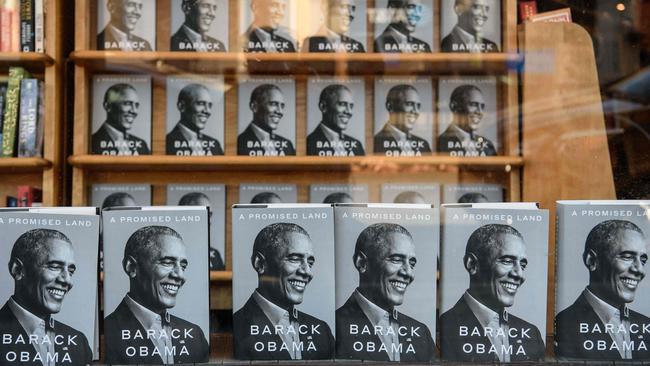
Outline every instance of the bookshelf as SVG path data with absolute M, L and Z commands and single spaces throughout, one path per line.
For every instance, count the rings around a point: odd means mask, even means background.
M 29 185 L 43 189 L 43 206 L 54 206 L 64 203 L 62 188 L 63 150 L 63 69 L 64 65 L 63 36 L 63 18 L 64 2 L 56 0 L 45 0 L 45 53 L 0 52 L 0 74 L 6 75 L 10 66 L 21 66 L 25 68 L 33 75 L 44 81 L 44 104 L 45 108 L 43 154 L 43 158 L 0 158 L 0 196 L 3 200 L 0 205 L 4 205 L 4 197 L 9 195 L 16 196 L 16 185 Z
M 380 202 L 380 183 L 498 183 L 504 187 L 507 201 L 522 201 L 522 177 L 527 161 L 521 156 L 519 118 L 519 71 L 524 61 L 517 48 L 517 0 L 504 0 L 502 8 L 502 41 L 504 52 L 496 54 L 269 54 L 169 52 L 167 42 L 170 35 L 170 0 L 157 1 L 157 52 L 95 51 L 97 1 L 75 0 L 76 33 L 75 50 L 69 55 L 75 66 L 74 130 L 73 153 L 66 161 L 73 167 L 72 204 L 76 206 L 89 204 L 91 185 L 103 183 L 147 183 L 152 185 L 152 204 L 163 205 L 166 201 L 166 185 L 177 183 L 222 183 L 226 185 L 226 208 L 238 202 L 239 183 L 295 183 L 298 187 L 298 202 L 308 202 L 309 184 L 316 183 L 368 184 L 370 201 Z M 449 75 L 497 75 L 500 156 L 482 158 L 452 157 L 435 154 L 411 158 L 394 158 L 370 155 L 365 157 L 321 158 L 306 156 L 306 82 L 309 75 L 345 76 L 356 75 L 365 78 L 366 94 L 366 147 L 372 146 L 373 126 L 373 76 L 392 75 L 426 75 L 434 78 Z M 89 154 L 91 127 L 92 75 L 105 74 L 146 74 L 152 76 L 152 156 L 110 157 Z M 166 106 L 165 76 L 180 74 L 223 74 L 227 87 L 225 94 L 225 156 L 203 157 L 165 156 Z M 238 98 L 236 85 L 237 80 L 248 75 L 283 75 L 296 75 L 296 140 L 297 156 L 273 158 L 236 156 Z M 226 271 L 211 272 L 211 308 L 216 309 L 232 309 L 231 209 L 226 209 Z M 238 0 L 230 0 L 231 29 L 238 30 Z M 225 337 L 220 339 L 218 355 L 230 354 L 231 337 Z M 237 32 L 230 30 L 230 45 L 235 44 Z M 374 6 L 374 0 L 368 0 L 368 7 Z M 435 106 L 435 94 L 430 102 Z M 369 41 L 373 36 L 369 28 Z

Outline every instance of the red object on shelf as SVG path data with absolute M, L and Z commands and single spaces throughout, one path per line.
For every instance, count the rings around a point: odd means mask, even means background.
M 519 15 L 522 22 L 523 22 L 527 20 L 538 13 L 536 1 L 523 1 L 519 2 Z
M 25 185 L 20 185 L 22 186 L 18 186 L 18 207 L 33 207 L 34 203 L 40 204 L 42 201 L 42 190 L 38 188 Z

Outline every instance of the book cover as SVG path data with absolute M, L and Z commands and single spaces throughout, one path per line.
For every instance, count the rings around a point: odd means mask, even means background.
M 288 77 L 267 77 L 265 78 L 251 78 L 240 82 L 238 88 L 238 128 L 237 149 L 238 155 L 251 156 L 289 156 L 296 155 L 295 145 L 296 115 L 296 98 L 295 79 Z
M 0 81 L 0 146 L 2 146 L 2 139 L 4 120 L 4 113 L 6 105 L 6 96 L 8 85 L 6 81 Z
M 334 304 L 335 295 L 334 258 L 334 221 L 332 205 L 235 205 L 232 212 L 233 232 L 233 325 L 234 355 L 237 360 L 330 360 L 334 357 L 335 343 L 333 335 L 335 331 Z
M 38 119 L 39 113 L 39 81 L 36 79 L 29 78 L 21 80 L 19 120 L 18 133 L 18 146 L 17 157 L 33 157 L 37 156 L 37 132 L 39 123 Z
M 16 137 L 20 103 L 20 88 L 22 79 L 28 76 L 27 71 L 21 67 L 9 67 L 9 73 L 8 86 L 6 94 L 4 115 L 3 122 L 2 157 L 11 157 L 15 155 L 17 137 Z
M 151 185 L 145 184 L 93 184 L 91 188 L 91 205 L 102 209 L 114 207 L 137 206 L 147 206 L 151 205 Z
M 10 31 L 7 35 L 8 48 L 7 51 L 12 52 L 20 52 L 20 0 L 4 0 L 4 7 L 5 11 L 9 14 L 8 19 Z
M 152 98 L 151 77 L 142 75 L 93 75 L 92 101 L 91 154 L 119 156 L 151 155 Z
M 225 217 L 226 213 L 226 188 L 224 184 L 171 184 L 167 186 L 167 205 L 190 206 L 207 206 L 209 209 L 209 220 L 210 224 L 209 229 L 210 237 L 209 260 L 210 270 L 218 271 L 225 270 L 225 229 L 226 221 Z
M 440 208 L 440 184 L 436 183 L 386 183 L 381 186 L 381 202 L 386 203 L 417 204 L 430 204 L 437 208 Z
M 104 210 L 102 215 L 104 251 L 104 337 L 105 363 L 110 364 L 175 364 L 206 363 L 209 357 L 209 286 L 208 249 L 208 210 L 204 207 L 166 207 L 117 208 Z
M 478 2 L 464 2 L 460 4 L 454 0 L 440 0 L 441 28 L 440 27 L 441 38 L 440 50 L 444 52 L 459 53 L 489 53 L 502 52 L 501 29 L 501 0 L 482 0 Z
M 368 50 L 367 41 L 367 26 L 366 21 L 367 7 L 366 0 L 338 0 L 325 2 L 321 1 L 302 1 L 300 13 L 306 15 L 305 26 L 299 28 L 301 43 L 301 52 L 330 53 L 338 52 L 347 53 L 363 53 Z
M 18 207 L 35 207 L 42 204 L 42 191 L 40 188 L 34 187 L 27 185 L 19 185 L 17 188 L 18 203 Z
M 436 315 L 436 260 L 439 242 L 439 224 L 438 211 L 429 205 L 343 204 L 335 206 L 336 272 L 336 326 L 337 358 L 374 361 L 431 362 L 436 358 L 435 345 Z
M 188 156 L 205 156 L 224 155 L 224 95 L 225 87 L 223 76 L 214 76 L 202 75 L 200 79 L 195 77 L 167 77 L 166 151 L 167 155 Z
M 115 2 L 111 0 L 97 0 L 97 50 L 143 51 L 156 51 L 156 1 L 135 0 Z
M 435 148 L 433 141 L 433 92 L 430 78 L 413 77 L 401 78 L 391 77 L 375 78 L 375 89 L 374 122 L 373 131 L 374 135 L 373 144 L 375 153 L 387 156 L 418 156 L 429 155 Z
M 317 77 L 307 79 L 307 155 L 316 156 L 365 156 L 365 82 L 363 78 L 324 78 Z
M 650 284 L 645 280 L 650 226 L 648 206 L 650 201 L 557 201 L 556 253 L 556 291 L 554 315 L 555 337 L 554 347 L 556 356 L 560 360 L 603 361 L 650 361 L 647 336 L 650 331 Z
M 20 50 L 23 52 L 35 52 L 35 0 L 20 0 Z
M 250 3 L 240 3 L 239 14 L 239 47 L 243 52 L 260 53 L 278 53 L 297 52 L 298 47 L 296 39 L 297 39 L 298 0 L 281 0 L 277 1 L 265 1 Z
M 6 196 L 6 207 L 18 207 L 18 201 L 17 197 L 10 196 Z
M 34 37 L 35 47 L 35 52 L 41 53 L 45 52 L 44 48 L 44 37 L 45 17 L 44 0 L 34 0 L 35 4 L 35 16 L 34 25 L 35 33 Z
M 502 362 L 543 361 L 545 353 L 547 288 L 548 268 L 548 211 L 537 209 L 535 204 L 476 203 L 469 204 L 443 205 L 441 212 L 440 336 L 441 356 L 444 361 L 467 362 Z
M 452 77 L 440 78 L 438 82 L 438 151 L 454 156 L 462 156 L 477 157 L 497 155 L 500 147 L 498 119 L 497 78 L 489 76 L 482 77 Z
M 442 203 L 474 203 L 497 202 L 503 202 L 504 194 L 504 186 L 497 184 L 445 184 L 443 188 Z
M 370 19 L 372 23 L 374 32 L 374 52 L 383 53 L 431 53 L 436 46 L 433 41 L 435 25 L 433 0 L 404 1 L 378 0 L 375 3 L 374 13 L 370 13 Z
M 0 210 L 0 256 L 6 264 L 3 276 L 5 285 L 0 286 L 0 332 L 3 340 L 0 344 L 0 363 L 7 365 L 16 364 L 63 364 L 80 365 L 91 364 L 93 357 L 92 346 L 95 342 L 95 316 L 98 303 L 97 251 L 99 219 L 95 208 L 78 208 L 29 209 L 10 209 Z
M 324 203 L 328 204 L 343 203 L 365 203 L 369 202 L 368 184 L 312 184 L 310 187 L 310 203 Z
M 229 48 L 229 0 L 209 0 L 197 1 L 171 0 L 171 26 L 170 51 L 199 52 L 227 52 Z
M 244 204 L 252 203 L 253 204 L 257 204 L 286 203 L 297 203 L 297 186 L 294 184 L 248 184 L 242 183 L 239 187 L 239 203 Z

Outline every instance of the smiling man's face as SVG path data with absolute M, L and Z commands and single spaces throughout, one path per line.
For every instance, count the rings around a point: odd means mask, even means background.
M 479 258 L 479 270 L 472 280 L 477 282 L 477 288 L 480 289 L 479 300 L 487 306 L 495 310 L 513 305 L 516 293 L 525 280 L 525 269 L 528 264 L 525 244 L 522 239 L 517 236 L 510 234 L 497 234 L 501 237 L 495 239 L 499 243 L 488 258 Z
M 181 113 L 181 118 L 191 125 L 192 129 L 196 131 L 200 131 L 204 129 L 211 115 L 213 104 L 211 96 L 208 90 L 204 88 L 196 88 L 189 99 L 183 103 L 179 104 L 179 108 Z
M 345 34 L 349 32 L 351 23 L 354 19 L 356 11 L 356 6 L 353 0 L 331 0 L 329 9 L 328 26 L 333 32 L 340 34 Z
M 109 3 L 109 11 L 111 14 L 111 18 L 113 22 L 118 22 L 118 26 L 123 30 L 127 30 L 130 32 L 134 31 L 141 16 L 143 4 L 141 0 L 114 0 Z
M 186 13 L 193 28 L 203 34 L 207 33 L 210 29 L 212 23 L 216 17 L 218 7 L 217 0 L 197 0 L 194 5 L 187 8 Z
M 373 303 L 385 309 L 390 309 L 403 303 L 405 294 L 408 287 L 414 280 L 414 271 L 417 261 L 414 244 L 411 238 L 405 234 L 392 232 L 386 237 L 387 245 L 383 248 L 378 248 L 374 254 L 365 253 L 371 256 L 368 260 L 369 267 L 367 271 L 372 283 L 373 292 L 370 299 Z
M 339 132 L 346 130 L 349 122 L 353 114 L 354 106 L 354 101 L 352 95 L 348 89 L 340 89 L 336 92 L 335 96 L 328 101 L 327 105 L 322 106 L 323 115 L 323 119 L 326 125 L 336 131 Z
M 134 122 L 137 117 L 140 106 L 139 98 L 133 89 L 128 88 L 119 93 L 114 93 L 114 99 L 105 105 L 107 116 L 107 122 L 119 130 L 123 131 L 127 131 L 131 129 Z
M 403 94 L 403 97 L 398 100 L 392 108 L 392 112 L 395 114 L 394 123 L 395 127 L 406 133 L 411 131 L 415 126 L 420 114 L 421 106 L 421 102 L 419 94 L 414 89 L 406 89 Z
M 270 280 L 265 282 L 266 288 L 262 290 L 270 300 L 279 306 L 285 308 L 302 303 L 304 294 L 308 285 L 313 277 L 312 268 L 315 262 L 315 257 L 313 249 L 313 245 L 309 237 L 297 232 L 289 232 L 284 234 L 284 242 L 274 254 L 273 252 L 267 260 L 264 276 Z
M 634 301 L 637 288 L 646 275 L 645 266 L 648 257 L 647 250 L 647 244 L 643 236 L 638 232 L 631 230 L 621 230 L 618 234 L 617 240 L 613 247 L 609 249 L 609 255 L 600 257 L 598 271 L 600 280 L 602 295 L 605 300 L 613 304 L 620 305 Z
M 41 251 L 37 257 L 36 263 L 25 263 L 25 276 L 23 281 L 26 285 L 25 290 L 25 295 L 23 301 L 27 302 L 25 305 L 29 311 L 35 314 L 43 316 L 51 314 L 55 314 L 60 311 L 65 295 L 72 289 L 73 285 L 72 277 L 76 269 L 76 264 L 73 249 L 70 243 L 59 239 L 47 239 L 47 243 L 44 245 L 45 250 Z
M 254 0 L 253 3 L 252 9 L 254 16 L 254 21 L 261 26 L 276 29 L 280 26 L 284 18 L 287 6 L 286 0 Z
M 137 266 L 135 279 L 134 283 L 136 287 L 131 289 L 144 306 L 159 314 L 176 305 L 176 298 L 180 289 L 185 283 L 185 274 L 188 264 L 185 244 L 178 238 L 168 235 L 161 235 L 156 239 L 158 245 L 151 248 L 149 255 L 143 256 Z
M 473 34 L 480 34 L 483 30 L 484 26 L 488 19 L 488 14 L 490 7 L 487 0 L 465 0 L 455 8 L 458 15 L 458 23 L 461 28 Z
M 261 101 L 254 103 L 253 109 L 254 119 L 256 123 L 265 125 L 269 130 L 276 130 L 284 114 L 285 104 L 284 98 L 281 92 L 275 89 L 271 89 L 265 93 L 265 95 Z

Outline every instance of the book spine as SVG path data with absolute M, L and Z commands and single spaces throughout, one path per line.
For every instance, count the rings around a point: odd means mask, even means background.
M 38 111 L 38 79 L 23 79 L 21 83 L 20 104 L 18 136 L 18 157 L 32 157 L 36 156 L 37 119 Z
M 18 207 L 18 199 L 15 197 L 11 196 L 7 196 L 6 199 L 6 207 Z
M 519 3 L 519 10 L 520 20 L 525 21 L 536 14 L 537 14 L 537 6 L 536 1 L 523 1 Z
M 43 0 L 35 0 L 34 3 L 35 4 L 34 9 L 34 48 L 35 52 L 44 53 L 44 7 Z
M 2 146 L 2 157 L 11 157 L 14 155 L 16 136 L 16 130 L 19 111 L 19 102 L 21 81 L 25 75 L 25 70 L 21 67 L 11 67 L 9 71 L 9 79 L 6 100 L 6 105 L 4 115 L 3 135 Z
M 10 48 L 11 52 L 20 52 L 20 17 L 19 0 L 6 0 L 8 5 L 9 10 L 11 15 L 10 16 L 11 21 L 10 25 L 11 29 Z
M 44 126 L 45 110 L 44 100 L 44 82 L 40 80 L 38 82 L 38 111 L 36 125 L 35 153 L 35 157 L 43 157 Z
M 11 45 L 11 14 L 7 4 L 7 0 L 0 0 L 0 52 L 9 52 Z
M 1 155 L 1 148 L 3 132 L 4 111 L 5 109 L 6 100 L 7 84 L 5 83 L 1 83 L 0 86 L 0 157 Z
M 31 192 L 31 187 L 24 185 L 20 185 L 22 186 L 18 186 L 17 190 L 18 202 L 18 207 L 30 207 L 32 202 L 33 202 L 33 198 Z
M 20 48 L 22 52 L 34 52 L 35 48 L 34 44 L 35 42 L 35 34 L 34 30 L 35 24 L 35 4 L 34 0 L 20 0 Z

